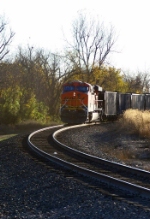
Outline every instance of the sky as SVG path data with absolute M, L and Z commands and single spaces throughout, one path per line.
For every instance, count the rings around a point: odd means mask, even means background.
M 11 44 L 11 51 L 17 51 L 18 45 L 24 48 L 28 45 L 33 46 L 36 48 L 42 48 L 48 51 L 54 52 L 58 52 L 62 50 L 64 45 L 64 40 L 65 36 L 69 40 L 73 20 L 77 18 L 77 13 L 82 10 L 85 10 L 90 13 L 97 16 L 100 21 L 104 22 L 105 26 L 110 25 L 114 27 L 117 37 L 115 48 L 116 52 L 110 55 L 110 64 L 116 68 L 121 68 L 123 71 L 135 73 L 139 71 L 143 72 L 150 71 L 150 58 L 149 54 L 150 48 L 150 25 L 149 0 L 0 0 L 0 15 L 4 17 L 8 22 L 8 26 L 16 33 Z

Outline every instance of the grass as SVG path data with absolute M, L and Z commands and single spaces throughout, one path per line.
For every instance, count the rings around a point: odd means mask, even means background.
M 124 112 L 123 116 L 119 121 L 120 130 L 124 133 L 135 134 L 136 134 L 140 137 L 150 139 L 150 111 L 143 111 L 137 110 L 129 109 Z M 118 150 L 116 154 L 116 157 L 121 160 L 124 161 L 126 161 L 132 159 L 142 160 L 146 158 L 146 160 L 149 162 L 150 158 L 149 147 L 146 143 L 145 148 L 140 148 L 137 144 L 137 148 L 134 144 L 135 147 L 133 147 L 130 144 L 128 148 L 122 148 L 122 150 Z M 150 165 L 145 164 L 147 165 L 143 167 L 150 172 Z M 141 158 L 144 157 L 146 157 L 145 158 Z
M 5 135 L 0 135 L 0 141 L 2 141 L 10 138 L 16 135 L 17 134 L 7 134 Z
M 12 137 L 18 134 L 29 133 L 30 133 L 36 130 L 46 127 L 53 125 L 57 125 L 59 123 L 51 122 L 50 124 L 46 124 L 38 123 L 34 121 L 28 121 L 15 125 L 0 125 L 0 141 L 2 141 Z
M 121 120 L 121 121 L 123 128 L 129 131 L 137 134 L 142 137 L 150 138 L 150 111 L 144 111 L 129 109 L 124 112 L 123 117 Z

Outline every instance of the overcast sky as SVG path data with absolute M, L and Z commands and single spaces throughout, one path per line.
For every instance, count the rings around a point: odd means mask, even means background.
M 136 72 L 137 70 L 145 72 L 144 71 L 150 70 L 150 57 L 149 53 L 150 49 L 150 25 L 149 0 L 52 0 L 0 0 L 0 15 L 4 15 L 6 20 L 8 20 L 10 28 L 15 32 L 15 37 L 10 47 L 14 50 L 19 46 L 25 47 L 29 44 L 38 48 L 43 48 L 53 52 L 61 50 L 64 41 L 63 32 L 67 36 L 69 36 L 72 21 L 77 17 L 77 12 L 81 10 L 86 10 L 94 14 L 99 16 L 100 21 L 104 21 L 105 25 L 110 24 L 114 27 L 118 37 L 116 48 L 119 52 L 111 55 L 111 65 L 117 68 L 121 68 L 122 70 Z

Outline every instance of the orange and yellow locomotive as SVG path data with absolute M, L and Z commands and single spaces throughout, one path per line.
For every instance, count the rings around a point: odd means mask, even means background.
M 98 86 L 95 87 L 96 89 L 90 84 L 89 84 L 85 82 L 77 81 L 73 81 L 64 84 L 61 96 L 61 107 L 60 112 L 61 120 L 66 123 L 83 123 L 87 121 L 93 121 L 98 119 L 102 108 L 100 106 L 100 102 L 98 99 L 98 93 L 95 91 L 102 91 L 102 88 Z

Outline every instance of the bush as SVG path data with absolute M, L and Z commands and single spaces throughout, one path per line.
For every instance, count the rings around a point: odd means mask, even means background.
M 28 93 L 28 92 L 18 86 L 17 86 L 13 88 L 9 88 L 1 91 L 0 108 L 0 118 L 1 124 L 15 124 L 21 121 L 28 120 L 34 120 L 42 122 L 45 122 L 47 119 L 48 111 L 48 107 L 45 106 L 42 102 L 38 102 L 33 92 Z

